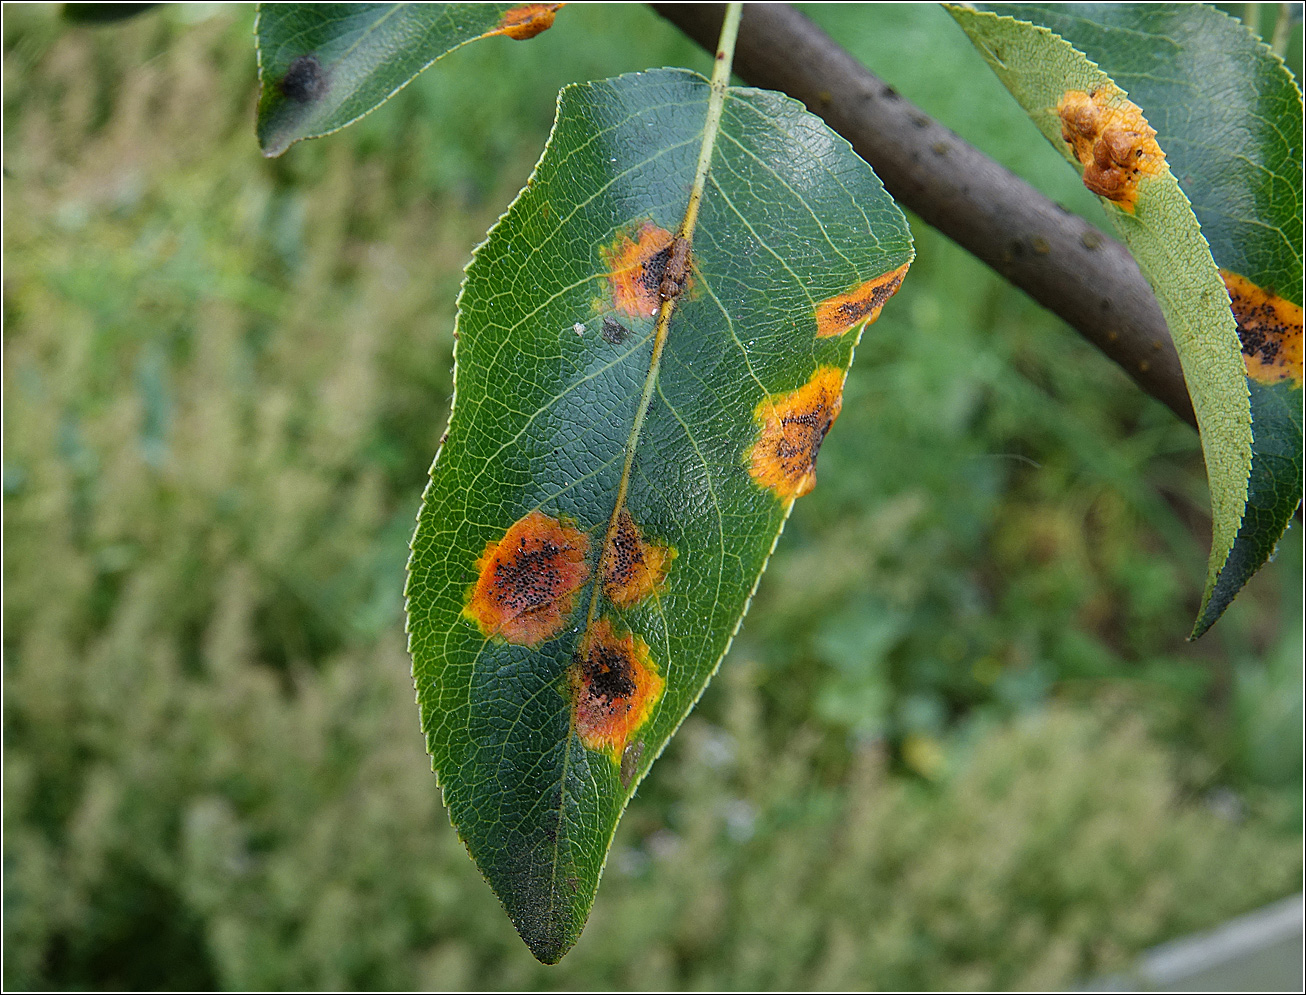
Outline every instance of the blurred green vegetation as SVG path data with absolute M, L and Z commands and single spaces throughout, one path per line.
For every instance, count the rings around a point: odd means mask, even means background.
M 557 969 L 533 962 L 450 829 L 423 751 L 402 628 L 403 563 L 421 488 L 448 412 L 454 299 L 468 254 L 523 182 L 547 135 L 559 85 L 662 64 L 706 68 L 707 58 L 641 6 L 575 5 L 526 46 L 499 39 L 460 49 L 359 125 L 266 162 L 256 154 L 251 7 L 169 6 L 113 27 L 71 27 L 50 6 L 6 6 L 4 22 L 4 982 L 7 988 L 1056 988 L 1115 967 L 1143 947 L 1290 893 L 1301 875 L 1301 528 L 1204 641 L 1184 642 L 1199 598 L 1210 518 L 1197 439 L 1080 339 L 923 225 L 911 277 L 860 347 L 839 425 L 822 450 L 821 486 L 798 506 L 733 652 L 623 820 L 587 933 Z M 903 93 L 1079 211 L 1097 209 L 939 9 L 841 6 L 815 14 Z

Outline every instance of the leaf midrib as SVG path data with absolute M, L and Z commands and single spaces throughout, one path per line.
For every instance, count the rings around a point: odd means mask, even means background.
M 722 113 L 728 93 L 734 46 L 742 4 L 733 2 L 727 6 L 713 68 L 702 142 L 685 213 L 674 238 L 686 240 L 692 248 L 693 235 L 715 147 L 716 137 L 720 133 Z M 671 318 L 678 300 L 679 294 L 661 300 L 656 323 L 653 349 L 640 398 L 625 448 L 626 453 L 612 512 L 599 553 L 600 571 L 596 571 L 584 630 L 578 639 L 583 642 L 595 620 L 601 588 L 601 567 L 603 554 L 615 535 L 620 514 L 625 505 L 634 458 L 642 428 L 656 388 L 661 361 L 668 335 Z M 564 830 L 565 796 L 572 753 L 576 739 L 573 713 L 564 748 L 559 778 L 558 827 L 554 835 L 552 867 L 550 873 L 550 919 L 556 907 L 558 898 L 558 868 Z M 691 253 L 689 265 L 693 267 Z

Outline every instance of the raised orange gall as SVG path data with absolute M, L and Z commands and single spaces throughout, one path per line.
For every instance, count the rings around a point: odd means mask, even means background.
M 841 409 L 844 371 L 834 366 L 820 366 L 808 383 L 793 391 L 767 396 L 757 406 L 753 415 L 759 426 L 757 439 L 745 455 L 751 477 L 761 486 L 771 490 L 782 500 L 791 500 L 809 493 L 816 484 L 816 460 L 825 437 Z
M 502 34 L 514 40 L 526 40 L 534 37 L 552 26 L 557 12 L 566 4 L 554 3 L 542 4 L 536 3 L 521 5 L 511 9 L 504 14 L 496 28 L 487 33 L 489 35 Z
M 1261 383 L 1270 384 L 1288 382 L 1294 387 L 1301 387 L 1303 380 L 1303 307 L 1268 292 L 1240 275 L 1221 269 L 1220 273 L 1228 291 L 1240 338 L 1247 375 Z
M 535 510 L 514 523 L 499 541 L 488 542 L 481 557 L 475 562 L 479 577 L 470 590 L 463 614 L 475 622 L 486 638 L 498 637 L 514 644 L 535 647 L 561 633 L 575 609 L 578 593 L 590 573 L 587 558 L 589 543 L 586 533 Z
M 1055 108 L 1062 124 L 1062 137 L 1070 146 L 1077 160 L 1084 166 L 1083 184 L 1092 192 L 1112 201 L 1128 212 L 1133 214 L 1137 201 L 1139 184 L 1144 178 L 1162 175 L 1168 167 L 1163 152 L 1155 140 L 1156 131 L 1147 123 L 1139 107 L 1124 97 L 1124 92 L 1108 83 L 1091 92 L 1067 90 Z
M 908 270 L 908 263 L 899 268 L 868 281 L 848 292 L 823 301 L 816 308 L 817 338 L 840 336 L 862 323 L 871 324 L 877 319 L 885 303 L 899 288 Z
M 606 753 L 619 765 L 630 735 L 647 721 L 664 688 L 664 681 L 649 655 L 649 649 L 642 639 L 630 633 L 618 634 L 608 619 L 600 617 L 581 641 L 577 649 L 570 676 L 576 730 L 585 748 Z
M 620 232 L 612 245 L 603 247 L 600 251 L 608 271 L 612 306 L 632 317 L 650 316 L 657 313 L 662 301 L 661 291 L 674 239 L 671 233 L 646 221 L 632 233 Z
M 628 608 L 642 601 L 659 588 L 676 553 L 673 548 L 648 541 L 628 511 L 623 508 L 618 516 L 616 527 L 606 545 L 600 564 L 600 572 L 605 596 L 618 607 Z

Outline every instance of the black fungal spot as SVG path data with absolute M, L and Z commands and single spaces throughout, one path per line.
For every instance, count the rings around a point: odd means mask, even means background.
M 282 94 L 288 99 L 301 104 L 316 102 L 324 96 L 327 88 L 326 75 L 319 60 L 313 54 L 305 54 L 293 60 L 287 69 L 279 85 Z
M 800 497 L 810 492 L 815 485 L 815 464 L 821 445 L 840 411 L 843 371 L 833 366 L 819 366 L 811 381 L 794 391 L 764 398 L 755 411 L 755 418 L 762 424 L 759 437 L 747 454 L 750 474 L 759 485 L 772 490 L 784 500 Z
M 659 293 L 672 251 L 672 246 L 669 245 L 648 258 L 638 278 L 640 283 L 649 294 Z
M 535 510 L 512 526 L 501 541 L 488 543 L 484 554 L 477 560 L 478 580 L 470 592 L 465 614 L 477 623 L 486 636 L 500 636 L 513 643 L 532 646 L 558 634 L 575 604 L 575 595 L 589 572 L 584 558 L 589 545 L 585 534 Z
M 655 591 L 664 579 L 675 551 L 668 547 L 646 542 L 631 514 L 623 508 L 618 516 L 615 529 L 609 537 L 601 561 L 604 594 L 617 606 L 627 608 L 643 600 Z
M 615 764 L 619 763 L 630 734 L 647 721 L 665 685 L 649 657 L 647 644 L 631 633 L 619 634 L 607 617 L 599 617 L 589 628 L 574 653 L 568 681 L 572 697 L 574 727 L 586 749 L 606 752 Z
M 637 569 L 645 564 L 645 559 L 641 537 L 629 513 L 623 513 L 619 518 L 617 529 L 611 540 L 608 568 L 612 583 L 619 584 L 628 583 Z
M 524 535 L 519 541 L 518 548 L 512 559 L 498 561 L 494 566 L 495 587 L 503 604 L 510 608 L 520 610 L 538 607 L 553 601 L 561 584 L 557 562 L 562 550 L 549 540 L 541 540 L 537 549 L 528 549 Z
M 839 306 L 837 313 L 840 319 L 849 323 L 854 323 L 869 313 L 875 306 L 872 300 L 868 300 L 848 302 Z
M 630 334 L 630 330 L 624 325 L 610 317 L 605 317 L 602 322 L 601 337 L 606 343 L 614 345 L 622 343 Z
M 793 476 L 799 476 L 814 468 L 821 447 L 835 419 L 828 410 L 813 410 L 783 416 L 781 422 L 785 430 L 776 447 L 776 456 Z M 788 431 L 792 427 L 797 427 L 795 432 Z
M 636 689 L 630 661 L 615 648 L 599 642 L 592 647 L 582 663 L 582 673 L 591 699 L 604 699 L 610 709 L 615 709 L 619 702 L 633 694 Z
M 1258 357 L 1263 364 L 1272 365 L 1279 359 L 1283 338 L 1289 330 L 1278 318 L 1274 306 L 1268 300 L 1257 303 L 1240 299 L 1241 309 L 1235 314 L 1243 355 Z
M 1261 383 L 1272 384 L 1287 380 L 1297 387 L 1302 381 L 1302 309 L 1297 305 L 1272 294 L 1236 273 L 1221 269 L 1220 274 L 1226 286 L 1244 357 L 1248 376 Z
M 848 301 L 839 305 L 836 313 L 841 321 L 850 326 L 872 312 L 880 310 L 901 284 L 903 279 L 899 278 L 874 287 L 870 295 L 859 300 Z

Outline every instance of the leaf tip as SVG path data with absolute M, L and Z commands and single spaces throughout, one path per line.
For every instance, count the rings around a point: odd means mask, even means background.
M 561 938 L 552 933 L 541 936 L 518 926 L 518 932 L 537 961 L 547 966 L 556 966 L 575 943 L 574 939 L 567 939 Z
M 577 942 L 584 928 L 595 892 L 596 881 L 588 888 L 584 888 L 579 875 L 555 879 L 552 873 L 540 877 L 538 866 L 525 872 L 527 880 L 519 879 L 515 881 L 491 874 L 486 877 L 517 932 L 536 960 L 545 965 L 556 965 Z M 572 869 L 572 875 L 578 874 L 578 869 Z
M 278 77 L 271 75 L 264 78 L 257 113 L 256 134 L 263 157 L 272 158 L 280 156 L 295 142 L 305 137 L 303 124 L 331 91 L 331 75 L 314 53 L 307 52 L 292 59 Z

